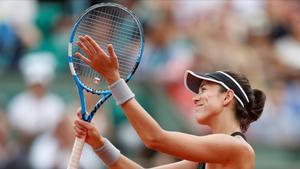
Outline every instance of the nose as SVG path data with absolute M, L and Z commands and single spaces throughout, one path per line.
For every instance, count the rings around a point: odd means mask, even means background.
M 200 94 L 196 94 L 192 99 L 194 104 L 197 104 L 200 100 Z

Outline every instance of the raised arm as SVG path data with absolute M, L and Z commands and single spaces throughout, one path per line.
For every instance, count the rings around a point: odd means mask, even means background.
M 135 98 L 130 97 L 130 99 L 121 104 L 122 109 L 130 122 L 146 146 L 152 149 L 172 155 L 182 159 L 198 162 L 224 163 L 229 161 L 235 156 L 239 156 L 248 151 L 247 147 L 238 140 L 230 136 L 223 134 L 216 134 L 202 137 L 176 132 L 170 132 L 163 129 L 158 124 L 143 108 L 136 100 Z M 116 54 L 114 52 L 112 45 L 108 45 L 108 55 L 97 45 L 95 41 L 88 36 L 80 37 L 80 41 L 78 43 L 79 47 L 84 51 L 87 56 L 86 58 L 78 52 L 77 55 L 104 77 L 109 85 L 114 84 L 120 80 L 120 76 L 118 70 L 118 62 Z M 126 85 L 125 88 L 129 88 Z

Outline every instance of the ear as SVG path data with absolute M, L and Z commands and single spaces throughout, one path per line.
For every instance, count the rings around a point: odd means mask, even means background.
M 234 94 L 233 90 L 230 89 L 225 92 L 225 97 L 223 103 L 225 105 L 229 104 L 234 98 Z

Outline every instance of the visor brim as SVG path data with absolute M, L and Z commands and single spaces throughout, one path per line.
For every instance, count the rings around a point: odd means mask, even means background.
M 198 94 L 200 85 L 203 81 L 203 80 L 212 82 L 220 84 L 223 86 L 222 82 L 219 81 L 212 78 L 207 75 L 209 74 L 197 74 L 189 70 L 188 69 L 185 73 L 184 83 L 186 88 L 190 90 L 192 92 L 196 94 Z

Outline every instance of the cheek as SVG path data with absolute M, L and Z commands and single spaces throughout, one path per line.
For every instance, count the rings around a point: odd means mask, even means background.
M 217 97 L 206 97 L 208 98 L 203 98 L 203 106 L 195 108 L 195 117 L 198 123 L 205 124 L 212 118 L 216 115 L 220 113 L 223 109 L 222 103 L 218 100 L 213 98 L 216 98 Z

